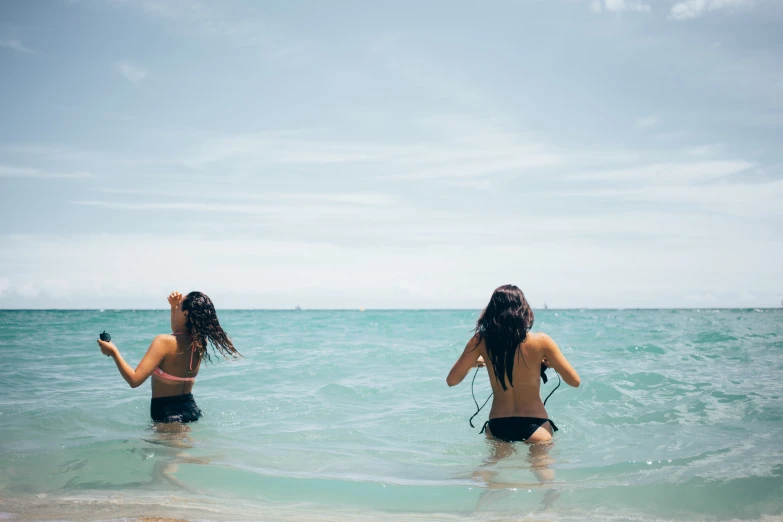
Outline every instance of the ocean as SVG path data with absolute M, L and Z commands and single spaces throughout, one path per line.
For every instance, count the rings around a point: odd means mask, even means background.
M 472 372 L 458 387 L 449 388 L 444 379 L 471 334 L 478 311 L 260 311 L 218 310 L 219 319 L 245 358 L 203 366 L 193 392 L 205 417 L 186 427 L 154 428 L 149 417 L 150 384 L 130 390 L 109 358 L 102 356 L 94 339 L 106 329 L 134 368 L 156 334 L 169 332 L 168 311 L 0 311 L 0 519 L 113 520 L 147 516 L 210 520 L 755 520 L 783 517 L 783 310 L 692 310 L 537 310 L 534 330 L 550 334 L 582 377 L 580 388 L 559 387 L 546 405 L 560 430 L 546 452 L 532 451 L 523 444 L 500 447 L 477 433 L 489 413 L 489 405 L 468 425 L 475 408 L 471 393 Z M 480 369 L 474 391 L 480 403 L 490 394 L 486 370 Z M 548 394 L 558 382 L 552 371 L 541 394 Z

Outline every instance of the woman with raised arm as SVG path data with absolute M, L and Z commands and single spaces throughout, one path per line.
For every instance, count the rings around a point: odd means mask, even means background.
M 546 333 L 529 333 L 534 321 L 534 315 L 521 290 L 513 285 L 504 285 L 495 290 L 487 306 L 477 321 L 475 332 L 447 377 L 448 386 L 459 384 L 473 367 L 486 365 L 494 396 L 488 420 L 484 427 L 487 437 L 510 442 L 523 441 L 534 443 L 550 441 L 557 428 L 549 418 L 540 396 L 540 383 L 541 363 L 553 368 L 567 384 L 578 388 L 580 381 L 578 374 L 566 359 L 555 342 Z
M 229 337 L 220 326 L 213 303 L 208 296 L 200 292 L 191 292 L 185 298 L 178 292 L 172 292 L 168 298 L 171 309 L 171 334 L 158 335 L 135 370 L 121 357 L 118 348 L 111 342 L 97 340 L 102 353 L 113 358 L 122 376 L 132 388 L 138 387 L 152 374 L 152 397 L 150 411 L 152 419 L 156 422 L 190 422 L 198 420 L 202 415 L 191 393 L 201 362 L 204 358 L 211 359 L 207 348 L 210 343 L 215 354 L 220 354 L 227 358 L 240 356 Z

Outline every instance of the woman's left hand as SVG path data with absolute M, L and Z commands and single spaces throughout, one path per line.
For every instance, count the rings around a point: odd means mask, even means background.
M 114 356 L 118 350 L 114 343 L 110 341 L 109 342 L 98 340 L 97 342 L 100 347 L 102 353 L 107 356 Z
M 169 303 L 171 308 L 175 308 L 179 305 L 183 298 L 182 294 L 181 293 L 177 291 L 173 291 L 168 297 L 167 299 Z
M 484 357 L 480 355 L 477 360 L 475 366 L 479 368 L 484 367 L 486 366 L 485 362 L 483 358 Z

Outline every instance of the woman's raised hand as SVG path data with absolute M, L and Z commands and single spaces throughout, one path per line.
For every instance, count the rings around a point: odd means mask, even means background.
M 96 340 L 100 348 L 102 353 L 107 356 L 112 356 L 116 354 L 118 350 L 114 343 L 109 341 Z
M 168 297 L 168 301 L 171 307 L 173 308 L 177 306 L 181 302 L 183 298 L 181 293 L 177 291 L 173 291 Z

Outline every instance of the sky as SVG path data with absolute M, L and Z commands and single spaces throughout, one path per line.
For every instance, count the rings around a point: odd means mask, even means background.
M 674 0 L 384 1 L 202 2 L 195 0 L 0 1 L 0 308 L 164 308 L 169 291 L 206 291 L 219 308 L 481 308 L 498 285 L 513 283 L 523 289 L 534 308 L 729 307 L 780 307 L 783 291 L 783 2 L 772 0 Z

